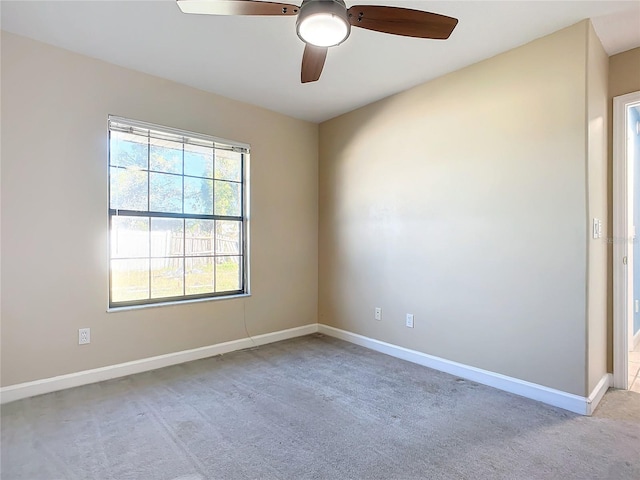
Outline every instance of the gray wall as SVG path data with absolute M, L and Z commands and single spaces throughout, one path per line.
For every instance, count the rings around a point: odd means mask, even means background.
M 320 139 L 319 322 L 437 356 L 580 395 L 588 392 L 587 298 L 588 266 L 590 253 L 588 210 L 606 209 L 606 197 L 588 205 L 587 162 L 588 123 L 587 106 L 587 59 L 590 25 L 586 21 L 516 49 L 321 124 Z M 404 314 L 415 313 L 415 329 L 404 327 Z M 383 307 L 383 321 L 374 320 L 373 311 L 375 306 Z M 605 340 L 601 338 L 604 349 L 595 363 L 604 365 Z M 601 262 L 601 244 L 593 255 Z M 598 319 L 604 332 L 605 314 Z
M 317 178 L 318 126 L 96 60 L 3 32 L 1 49 L 2 86 L 2 307 L 2 385 L 9 385 L 247 337 L 245 323 L 250 334 L 256 335 L 317 322 Z M 252 147 L 250 178 L 251 279 L 252 297 L 106 314 L 108 296 L 107 159 L 107 119 L 108 113 L 249 143 Z M 91 345 L 77 346 L 78 327 L 91 327 Z

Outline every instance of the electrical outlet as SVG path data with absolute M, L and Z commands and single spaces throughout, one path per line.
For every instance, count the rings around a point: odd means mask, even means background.
M 414 315 L 412 314 L 406 314 L 406 327 L 410 328 L 414 328 Z
M 375 310 L 374 316 L 375 320 L 376 320 L 380 321 L 381 319 L 382 314 L 382 310 L 380 307 L 376 307 Z
M 90 342 L 90 328 L 82 328 L 78 330 L 78 341 L 79 345 L 85 344 L 89 344 Z

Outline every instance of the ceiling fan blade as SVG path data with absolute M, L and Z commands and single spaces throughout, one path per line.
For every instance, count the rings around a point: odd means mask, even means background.
M 412 37 L 436 39 L 447 39 L 459 21 L 455 18 L 428 12 L 404 8 L 384 6 L 353 6 L 348 11 L 349 21 L 352 26 L 392 34 Z
M 319 47 L 308 44 L 306 44 L 303 56 L 302 62 L 301 79 L 302 83 L 316 82 L 320 78 L 327 54 L 328 48 L 326 47 Z
M 297 15 L 299 11 L 299 7 L 295 5 L 280 3 L 249 0 L 177 0 L 178 5 L 183 13 L 196 14 L 225 15 L 274 15 L 278 16 L 287 15 Z

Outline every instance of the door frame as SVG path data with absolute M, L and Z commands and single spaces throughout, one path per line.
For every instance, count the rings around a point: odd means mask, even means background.
M 628 390 L 628 353 L 632 332 L 629 317 L 633 318 L 633 240 L 635 236 L 633 221 L 633 164 L 629 160 L 627 153 L 627 119 L 626 112 L 629 105 L 640 103 L 640 91 L 613 98 L 613 240 L 613 387 Z

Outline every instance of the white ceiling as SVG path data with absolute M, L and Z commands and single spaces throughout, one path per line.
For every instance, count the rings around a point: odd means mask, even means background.
M 390 5 L 430 11 L 458 18 L 459 23 L 448 41 L 407 38 L 354 28 L 345 44 L 330 49 L 322 76 L 317 83 L 300 84 L 300 65 L 304 45 L 295 34 L 295 17 L 226 17 L 182 14 L 174 0 L 137 1 L 28 1 L 1 1 L 0 10 L 2 29 L 126 67 L 161 77 L 313 122 L 320 122 L 518 46 L 590 17 L 609 55 L 640 46 L 640 1 L 481 1 L 375 0 L 347 1 L 347 6 L 358 4 Z M 289 3 L 301 4 L 301 0 L 293 0 Z

